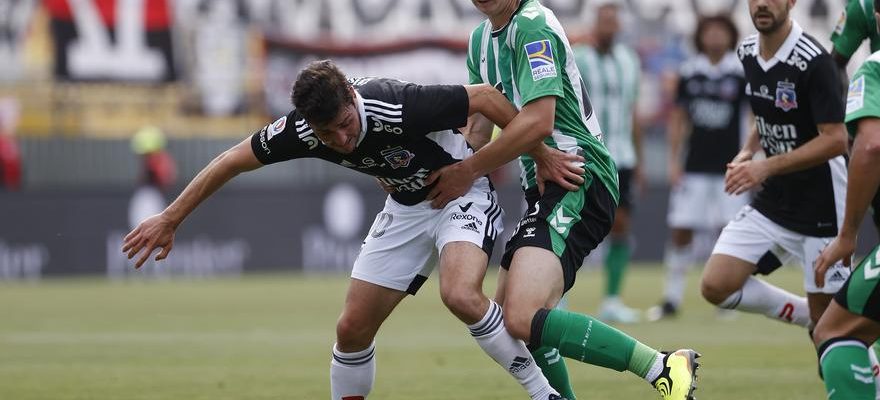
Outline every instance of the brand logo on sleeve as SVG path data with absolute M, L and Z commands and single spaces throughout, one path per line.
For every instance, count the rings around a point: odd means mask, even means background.
M 285 129 L 286 125 L 287 116 L 283 116 L 270 125 L 267 134 L 267 140 L 271 140 L 274 136 L 281 133 Z
M 849 114 L 857 111 L 863 108 L 864 104 L 865 80 L 864 74 L 849 84 L 846 105 L 846 113 Z
M 538 81 L 547 78 L 556 77 L 557 73 L 550 40 L 541 40 L 526 44 L 525 49 L 531 70 L 533 81 Z

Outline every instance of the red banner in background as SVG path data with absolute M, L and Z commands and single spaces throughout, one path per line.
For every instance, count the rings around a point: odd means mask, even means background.
M 171 31 L 172 17 L 167 0 L 45 0 L 44 5 L 49 15 L 54 46 L 56 79 L 70 81 L 111 81 L 164 82 L 176 80 Z

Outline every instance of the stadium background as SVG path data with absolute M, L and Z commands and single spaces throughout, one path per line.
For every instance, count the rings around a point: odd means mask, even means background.
M 48 275 L 101 274 L 116 278 L 133 274 L 117 247 L 129 226 L 128 205 L 142 173 L 140 158 L 130 150 L 129 139 L 144 125 L 158 126 L 168 138 L 167 151 L 177 165 L 177 181 L 163 194 L 170 200 L 213 156 L 288 110 L 290 83 L 303 64 L 318 58 L 334 58 L 348 74 L 394 77 L 415 82 L 465 82 L 466 34 L 481 18 L 468 0 L 313 0 L 293 1 L 271 0 L 0 0 L 0 112 L 4 133 L 17 142 L 21 167 L 17 184 L 0 191 L 0 280 L 35 279 Z M 261 169 L 236 179 L 191 216 L 178 235 L 178 244 L 167 263 L 148 266 L 139 276 L 239 274 L 243 270 L 266 269 L 340 272 L 348 269 L 383 197 L 371 179 L 311 159 Z M 646 169 L 650 185 L 638 203 L 635 220 L 636 260 L 660 261 L 666 238 L 665 116 L 669 106 L 670 76 L 691 50 L 690 35 L 698 15 L 731 11 L 743 34 L 752 32 L 745 1 L 627 0 L 624 4 L 624 40 L 638 50 L 644 70 L 638 116 L 646 128 Z M 838 0 L 802 0 L 793 14 L 809 32 L 826 43 L 844 3 Z M 597 0 L 548 0 L 544 3 L 555 10 L 575 43 L 587 38 Z M 496 175 L 510 222 L 519 214 L 515 165 Z

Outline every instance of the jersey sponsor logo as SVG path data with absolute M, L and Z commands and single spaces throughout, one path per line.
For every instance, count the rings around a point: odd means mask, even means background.
M 531 70 L 533 81 L 538 81 L 542 79 L 556 77 L 557 73 L 554 61 L 550 40 L 541 40 L 529 43 L 524 46 L 528 59 Z
M 689 107 L 692 121 L 695 126 L 707 129 L 722 129 L 730 125 L 734 116 L 734 110 L 730 102 L 724 101 L 719 101 L 708 99 L 699 98 L 692 101 Z
M 857 111 L 863 108 L 864 104 L 865 80 L 865 76 L 863 75 L 849 83 L 846 105 L 846 113 L 849 114 Z
M 798 135 L 795 125 L 791 124 L 776 124 L 768 123 L 762 116 L 756 116 L 756 124 L 762 146 L 769 155 L 775 155 L 787 153 L 791 151 L 796 147 Z
M 773 101 L 776 99 L 769 94 L 769 88 L 765 85 L 761 85 L 757 92 L 751 90 L 750 84 L 746 89 L 746 93 L 749 95 L 760 98 Z
M 795 88 L 795 83 L 784 81 L 777 82 L 775 106 L 787 112 L 798 107 L 797 100 L 797 96 Z
M 262 129 L 259 134 L 259 139 L 261 147 L 265 153 L 267 155 L 271 154 L 271 150 L 268 145 L 267 140 L 267 131 L 268 126 Z
M 719 96 L 726 100 L 735 100 L 738 96 L 738 92 L 739 84 L 735 78 L 727 78 L 722 81 L 720 85 Z
M 475 222 L 481 226 L 485 223 L 478 217 L 470 214 L 462 213 L 452 213 L 454 214 L 450 217 L 450 221 L 468 221 Z
M 396 135 L 399 135 L 403 133 L 402 128 L 398 126 L 393 126 L 389 124 L 385 124 L 381 121 L 377 119 L 374 119 L 375 125 L 372 130 L 375 132 L 383 132 L 392 133 Z
M 268 131 L 267 136 L 267 140 L 271 140 L 275 135 L 282 133 L 286 126 L 287 116 L 283 116 L 278 119 L 270 125 Z
M 421 168 L 409 177 L 403 178 L 395 178 L 377 177 L 377 179 L 385 185 L 393 187 L 397 192 L 415 192 L 425 187 L 425 180 L 431 171 L 425 168 Z
M 349 78 L 348 81 L 352 86 L 360 86 L 365 84 L 375 79 L 372 77 L 352 77 L 354 78 Z
M 847 16 L 846 11 L 847 10 L 843 10 L 841 13 L 833 32 L 833 33 L 837 35 L 841 35 L 845 29 Z
M 786 62 L 788 65 L 795 66 L 801 71 L 806 71 L 808 64 L 806 60 L 804 60 L 798 50 L 794 50 Z
M 415 155 L 411 152 L 399 146 L 381 151 L 380 153 L 390 165 L 394 169 L 403 168 L 408 167 Z
M 461 227 L 462 230 L 468 230 L 479 233 L 479 229 L 475 223 L 473 222 L 471 222 Z

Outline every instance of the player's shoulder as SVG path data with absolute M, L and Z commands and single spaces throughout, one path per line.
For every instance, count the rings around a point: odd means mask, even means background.
M 880 79 L 880 51 L 877 51 L 869 56 L 863 63 L 859 68 L 855 74 L 855 76 L 870 75 L 874 76 L 876 79 Z
M 512 19 L 511 24 L 516 26 L 517 32 L 534 32 L 548 29 L 548 17 L 551 12 L 536 0 L 525 0 Z
M 488 19 L 485 19 L 471 30 L 470 35 L 470 41 L 469 45 L 473 45 L 475 41 L 480 41 L 487 30 L 491 31 L 490 22 Z
M 748 58 L 752 58 L 756 57 L 757 53 L 758 45 L 758 35 L 759 34 L 755 33 L 743 39 L 737 47 L 736 54 L 740 61 L 743 61 Z

